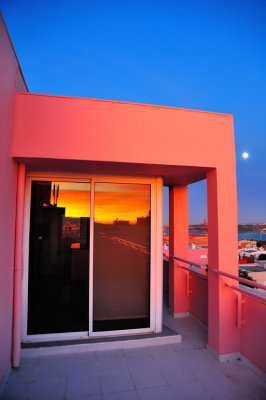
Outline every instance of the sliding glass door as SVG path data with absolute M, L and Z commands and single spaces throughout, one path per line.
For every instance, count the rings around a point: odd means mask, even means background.
M 92 177 L 73 180 L 56 176 L 50 178 L 33 175 L 27 179 L 25 220 L 27 221 L 25 232 L 27 250 L 25 258 L 26 271 L 24 275 L 23 326 L 23 340 L 49 340 L 67 337 L 78 337 L 112 335 L 116 332 L 145 332 L 152 331 L 154 327 L 154 308 L 151 309 L 152 299 L 153 275 L 151 267 L 152 253 L 151 248 L 152 238 L 151 234 L 152 216 L 152 180 L 146 178 Z
M 147 328 L 150 326 L 150 226 L 151 204 L 151 190 L 150 185 L 140 184 L 110 183 L 95 183 L 94 224 L 94 251 L 93 274 L 93 332 Z

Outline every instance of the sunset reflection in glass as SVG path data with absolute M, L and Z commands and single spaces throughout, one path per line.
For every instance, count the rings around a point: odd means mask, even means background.
M 88 298 L 90 225 L 90 183 L 41 181 L 32 181 L 31 206 L 30 239 L 29 268 L 28 320 L 28 334 L 37 334 L 88 331 Z
M 150 228 L 151 188 L 148 184 L 95 183 L 95 197 L 94 214 L 95 218 L 94 229 L 94 247 L 93 314 L 94 318 L 93 327 L 94 331 L 106 331 L 145 328 L 150 326 Z

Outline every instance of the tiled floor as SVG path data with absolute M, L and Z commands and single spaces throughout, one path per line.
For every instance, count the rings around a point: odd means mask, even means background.
M 177 344 L 121 350 L 102 351 L 50 356 L 23 359 L 21 367 L 17 370 L 12 371 L 4 388 L 1 400 L 97 400 L 173 400 L 206 400 L 261 400 L 266 400 L 266 383 L 260 374 L 256 374 L 244 361 L 218 363 L 206 349 L 207 336 L 205 330 L 190 318 L 174 320 L 165 312 L 165 324 L 181 333 L 183 340 L 182 344 Z

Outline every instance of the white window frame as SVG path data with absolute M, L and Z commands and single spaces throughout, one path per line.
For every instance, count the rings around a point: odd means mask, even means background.
M 89 339 L 97 337 L 119 336 L 123 335 L 149 333 L 162 331 L 162 309 L 163 295 L 162 291 L 163 273 L 162 248 L 162 199 L 163 183 L 161 177 L 148 177 L 109 175 L 86 174 L 42 173 L 28 173 L 26 177 L 23 240 L 23 261 L 22 298 L 22 307 L 21 336 L 22 342 L 32 342 L 51 341 L 73 339 Z M 89 278 L 89 331 L 62 333 L 46 334 L 28 335 L 27 330 L 28 306 L 28 286 L 29 264 L 29 244 L 30 222 L 31 198 L 31 182 L 36 181 L 87 182 L 91 184 L 90 209 L 90 237 Z M 93 267 L 94 221 L 94 187 L 95 183 L 122 183 L 149 184 L 151 187 L 151 236 L 150 259 L 150 327 L 145 328 L 111 331 L 93 332 Z

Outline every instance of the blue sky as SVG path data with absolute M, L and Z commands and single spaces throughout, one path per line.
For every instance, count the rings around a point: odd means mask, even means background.
M 266 58 L 266 2 L 257 0 L 247 1 L 188 1 L 100 1 L 32 1 L 0 0 L 0 6 L 27 82 L 30 92 L 108 99 L 146 103 L 234 114 L 236 149 L 239 223 L 266 222 L 266 134 L 265 130 L 266 90 L 265 70 Z M 207 214 L 206 181 L 191 185 L 189 191 L 190 223 L 201 223 Z M 243 151 L 251 153 L 249 159 L 240 158 Z M 167 207 L 165 207 L 164 220 L 167 224 Z

